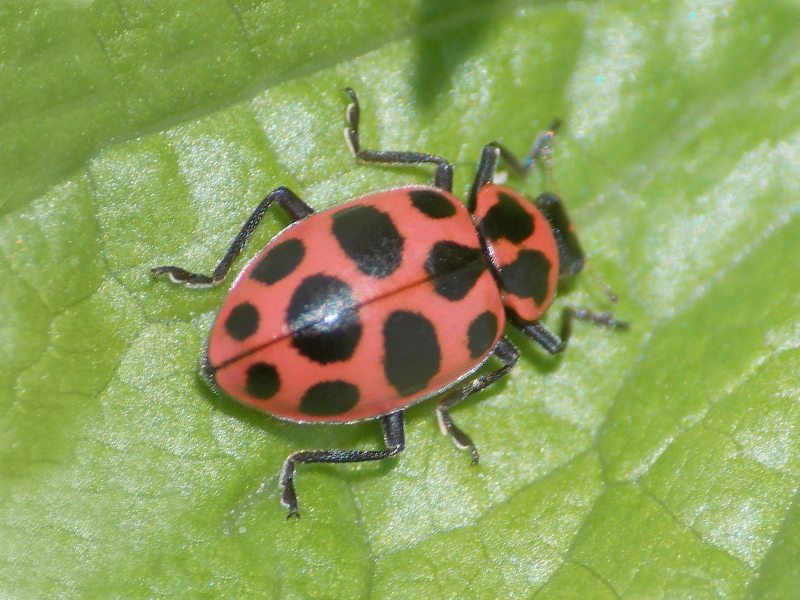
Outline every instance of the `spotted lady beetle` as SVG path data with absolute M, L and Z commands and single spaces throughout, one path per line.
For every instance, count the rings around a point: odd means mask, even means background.
M 465 207 L 452 193 L 453 166 L 442 157 L 426 153 L 361 150 L 359 140 L 359 102 L 353 89 L 345 88 L 350 98 L 345 133 L 349 147 L 359 162 L 390 164 L 436 164 L 433 186 L 415 185 L 371 194 L 317 214 L 286 186 L 275 189 L 257 206 L 210 277 L 172 266 L 153 267 L 152 273 L 190 287 L 208 287 L 220 284 L 270 206 L 276 202 L 293 220 L 241 271 L 217 317 L 202 362 L 202 375 L 209 383 L 243 403 L 282 419 L 303 423 L 349 423 L 370 419 L 381 419 L 386 450 L 301 450 L 287 457 L 280 479 L 282 501 L 291 515 L 299 515 L 293 481 L 297 463 L 350 463 L 383 460 L 404 450 L 404 409 L 429 398 L 441 396 L 436 411 L 442 432 L 477 462 L 478 452 L 470 437 L 454 424 L 449 409 L 508 374 L 521 353 L 503 333 L 507 321 L 553 355 L 564 351 L 575 316 L 618 330 L 628 326 L 609 314 L 566 308 L 558 337 L 539 320 L 554 298 L 558 281 L 580 272 L 586 260 L 560 198 L 544 193 L 532 203 L 512 189 L 492 183 L 501 157 L 512 171 L 524 176 L 538 159 L 548 161 L 553 130 L 539 135 L 529 156 L 521 161 L 496 141 L 485 146 Z M 493 356 L 503 364 L 499 369 L 476 377 L 477 370 Z

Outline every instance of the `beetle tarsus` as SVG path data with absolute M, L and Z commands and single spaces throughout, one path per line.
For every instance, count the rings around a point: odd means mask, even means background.
M 162 275 L 167 275 L 172 282 L 180 285 L 184 285 L 188 287 L 209 287 L 215 284 L 213 279 L 205 275 L 190 272 L 182 268 L 173 266 L 159 266 L 151 269 L 151 273 L 155 277 Z
M 281 503 L 288 509 L 287 520 L 293 517 L 300 518 L 297 503 L 297 499 L 293 483 L 294 465 L 290 458 L 288 459 L 282 476 L 280 485 L 282 489 Z
M 564 310 L 565 315 L 569 312 L 572 318 L 589 322 L 597 326 L 615 330 L 626 331 L 630 329 L 630 322 L 616 319 L 613 313 L 609 311 L 596 312 L 589 309 L 575 307 L 573 308 L 568 308 Z
M 441 430 L 444 435 L 448 435 L 459 450 L 468 451 L 471 455 L 471 462 L 474 466 L 479 463 L 480 457 L 479 453 L 474 443 L 470 437 L 454 423 L 447 409 L 441 406 L 437 406 L 437 415 Z

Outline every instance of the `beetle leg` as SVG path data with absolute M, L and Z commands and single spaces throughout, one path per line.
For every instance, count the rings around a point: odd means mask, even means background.
M 565 307 L 562 312 L 560 331 L 558 336 L 553 333 L 540 321 L 526 322 L 510 314 L 512 324 L 549 353 L 554 355 L 563 352 L 567 345 L 572 332 L 572 324 L 574 319 L 588 321 L 598 326 L 619 330 L 627 330 L 631 327 L 628 322 L 615 319 L 612 313 L 606 311 L 602 312 L 597 312 L 582 308 Z
M 404 426 L 404 417 L 402 411 L 397 411 L 384 416 L 381 421 L 386 445 L 386 450 L 307 450 L 295 452 L 288 457 L 283 468 L 280 481 L 282 492 L 282 503 L 289 511 L 287 519 L 293 516 L 299 517 L 296 495 L 293 484 L 295 469 L 295 464 L 316 463 L 352 463 L 382 460 L 396 455 L 403 451 L 405 445 Z
M 562 314 L 562 328 L 563 326 L 563 321 L 568 313 L 570 319 L 576 319 L 589 322 L 599 327 L 603 327 L 617 330 L 626 331 L 630 329 L 630 322 L 616 319 L 612 313 L 608 311 L 603 311 L 599 312 L 580 307 L 566 307 Z
M 495 141 L 488 144 L 499 150 L 500 155 L 508 166 L 517 176 L 522 178 L 526 177 L 534 165 L 539 161 L 543 163 L 552 179 L 552 142 L 556 132 L 560 125 L 559 121 L 555 120 L 547 130 L 538 134 L 530 151 L 524 159 L 520 159 L 503 145 Z
M 543 348 L 549 353 L 553 355 L 563 352 L 566 348 L 572 329 L 572 320 L 571 313 L 565 312 L 562 316 L 560 335 L 558 336 L 549 330 L 544 324 L 539 321 L 535 321 L 527 323 L 521 321 L 514 324 L 519 330 Z
M 161 266 L 152 268 L 151 273 L 155 276 L 166 274 L 173 282 L 195 288 L 211 287 L 220 283 L 226 276 L 235 260 L 259 224 L 270 205 L 275 202 L 289 215 L 293 222 L 300 221 L 315 212 L 288 188 L 281 186 L 268 194 L 259 204 L 242 227 L 224 256 L 215 268 L 212 276 L 190 272 L 176 266 Z
M 471 453 L 473 465 L 479 462 L 479 454 L 470 437 L 455 425 L 449 411 L 454 405 L 468 397 L 484 389 L 508 373 L 516 364 L 520 355 L 519 350 L 507 338 L 503 337 L 497 343 L 493 350 L 493 355 L 503 362 L 503 367 L 493 372 L 482 375 L 465 384 L 447 393 L 437 406 L 436 411 L 441 431 L 445 435 L 449 435 L 458 449 L 467 450 Z
M 541 160 L 544 164 L 550 177 L 554 181 L 552 170 L 552 141 L 559 124 L 558 120 L 553 122 L 548 130 L 538 134 L 531 150 L 526 158 L 520 159 L 502 144 L 496 141 L 491 142 L 483 147 L 478 168 L 468 196 L 468 207 L 471 214 L 475 210 L 477 194 L 482 187 L 491 183 L 495 176 L 498 164 L 501 158 L 518 177 L 525 178 L 537 161 Z
M 500 151 L 497 146 L 490 144 L 484 146 L 482 150 L 481 157 L 477 171 L 468 195 L 468 209 L 471 214 L 475 212 L 478 191 L 484 186 L 492 182 L 495 175 L 500 156 Z
M 360 107 L 356 93 L 352 88 L 346 87 L 342 89 L 349 95 L 351 102 L 346 111 L 347 125 L 344 130 L 346 141 L 351 151 L 358 160 L 368 163 L 380 163 L 393 165 L 400 164 L 412 164 L 433 163 L 437 165 L 434 176 L 434 187 L 452 192 L 453 166 L 445 159 L 439 156 L 427 153 L 398 151 L 386 151 L 362 150 L 360 146 L 359 133 Z

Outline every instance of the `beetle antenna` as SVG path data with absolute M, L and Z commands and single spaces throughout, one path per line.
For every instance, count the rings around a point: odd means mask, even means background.
M 590 274 L 596 283 L 604 292 L 608 297 L 611 303 L 617 304 L 618 300 L 618 296 L 610 286 L 604 282 L 604 280 L 599 276 L 594 268 L 593 263 L 589 261 L 588 257 L 586 257 L 586 265 L 588 268 Z

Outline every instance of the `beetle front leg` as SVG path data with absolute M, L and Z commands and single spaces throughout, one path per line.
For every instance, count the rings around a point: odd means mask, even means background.
M 560 122 L 555 120 L 548 129 L 538 134 L 528 155 L 524 158 L 520 159 L 503 145 L 496 141 L 489 144 L 499 150 L 500 155 L 508 166 L 518 177 L 523 178 L 527 176 L 534 165 L 539 161 L 543 162 L 548 172 L 552 178 L 552 142 L 555 136 L 556 131 L 560 126 Z
M 259 204 L 247 220 L 222 259 L 215 268 L 212 276 L 190 272 L 182 268 L 173 266 L 161 266 L 152 268 L 151 273 L 155 276 L 166 275 L 175 283 L 182 284 L 194 288 L 204 288 L 218 285 L 227 275 L 234 261 L 238 256 L 257 227 L 270 205 L 275 202 L 289 215 L 293 222 L 299 221 L 314 213 L 313 209 L 306 204 L 287 187 L 281 186 L 268 194 Z
M 287 459 L 284 465 L 280 481 L 282 492 L 281 502 L 288 510 L 287 520 L 293 516 L 299 517 L 296 494 L 293 483 L 295 471 L 295 464 L 318 463 L 352 463 L 382 460 L 396 455 L 403 451 L 405 445 L 404 428 L 404 417 L 402 411 L 396 411 L 383 417 L 381 421 L 387 450 L 306 450 L 293 453 Z
M 475 211 L 477 195 L 480 189 L 493 181 L 501 158 L 517 176 L 524 179 L 538 160 L 543 161 L 550 177 L 554 181 L 551 162 L 552 154 L 552 141 L 559 124 L 556 120 L 548 130 L 537 135 L 529 155 L 524 159 L 520 159 L 502 144 L 495 141 L 491 142 L 483 147 L 478 168 L 468 195 L 467 205 L 471 213 Z
M 503 367 L 493 372 L 478 377 L 464 385 L 448 392 L 437 406 L 436 411 L 442 435 L 449 435 L 458 449 L 469 451 L 472 457 L 472 463 L 476 465 L 479 461 L 479 454 L 470 437 L 455 425 L 449 411 L 455 404 L 484 389 L 504 376 L 516 365 L 520 355 L 519 350 L 507 338 L 502 337 L 495 346 L 492 355 L 496 357 L 503 362 Z
M 500 155 L 500 150 L 495 146 L 490 144 L 483 147 L 479 164 L 467 198 L 468 211 L 472 214 L 476 211 L 477 195 L 481 188 L 491 183 L 495 175 Z

